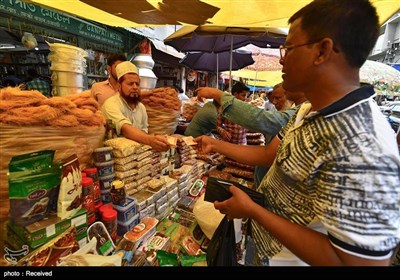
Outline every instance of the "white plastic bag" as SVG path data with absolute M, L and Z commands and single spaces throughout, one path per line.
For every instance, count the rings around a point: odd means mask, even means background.
M 216 229 L 220 223 L 224 216 L 224 215 L 214 208 L 214 204 L 206 201 L 204 201 L 204 193 L 195 203 L 193 210 L 196 219 L 200 227 L 209 240 L 211 239 Z

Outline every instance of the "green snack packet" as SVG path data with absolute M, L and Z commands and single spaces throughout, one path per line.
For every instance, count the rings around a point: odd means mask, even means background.
M 9 164 L 9 172 L 23 171 L 28 170 L 38 170 L 46 168 L 49 168 L 52 164 L 54 158 L 55 150 L 43 150 L 39 151 L 20 155 L 12 157 L 12 158 Z
M 206 255 L 207 254 L 200 254 L 198 255 L 182 255 L 181 258 L 181 266 L 207 266 Z
M 10 218 L 11 222 L 19 226 L 26 226 L 30 224 L 43 219 L 48 215 L 50 200 L 52 193 L 60 183 L 61 177 L 61 171 L 60 166 L 56 165 L 51 167 L 38 170 L 28 170 L 16 172 L 11 172 L 8 175 L 10 206 Z
M 178 256 L 176 254 L 167 252 L 162 250 L 158 250 L 156 253 L 157 258 L 158 262 L 158 266 L 179 266 Z

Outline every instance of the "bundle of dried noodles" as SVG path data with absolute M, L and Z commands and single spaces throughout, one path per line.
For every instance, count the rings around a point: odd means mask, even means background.
M 12 125 L 24 125 L 47 126 L 64 127 L 87 126 L 101 126 L 105 124 L 105 120 L 100 111 L 98 103 L 91 96 L 90 91 L 86 91 L 80 94 L 75 94 L 64 97 L 57 96 L 50 98 L 45 97 L 38 91 L 25 91 L 18 87 L 15 88 L 9 87 L 0 90 L 0 123 Z
M 35 90 L 31 91 L 23 91 L 18 87 L 7 87 L 0 90 L 0 111 L 7 111 L 14 108 L 33 106 L 39 105 L 42 101 L 47 99 L 47 97 L 43 96 L 40 92 Z

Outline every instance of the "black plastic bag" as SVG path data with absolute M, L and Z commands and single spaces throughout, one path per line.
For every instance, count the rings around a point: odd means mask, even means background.
M 226 214 L 215 231 L 208 245 L 207 254 L 206 258 L 208 266 L 238 266 L 237 260 L 236 249 L 236 245 L 234 225 L 234 220 L 228 220 Z

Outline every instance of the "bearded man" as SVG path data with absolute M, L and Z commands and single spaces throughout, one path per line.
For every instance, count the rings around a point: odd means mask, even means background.
M 103 105 L 101 110 L 105 118 L 111 120 L 116 129 L 116 134 L 146 145 L 150 145 L 154 149 L 158 151 L 167 151 L 170 147 L 165 136 L 159 135 L 152 135 L 148 134 L 148 118 L 146 108 L 140 101 L 141 96 L 140 85 L 140 80 L 138 68 L 131 61 L 126 61 L 118 64 L 116 68 L 116 72 L 118 80 L 118 94 L 115 95 L 108 98 Z

